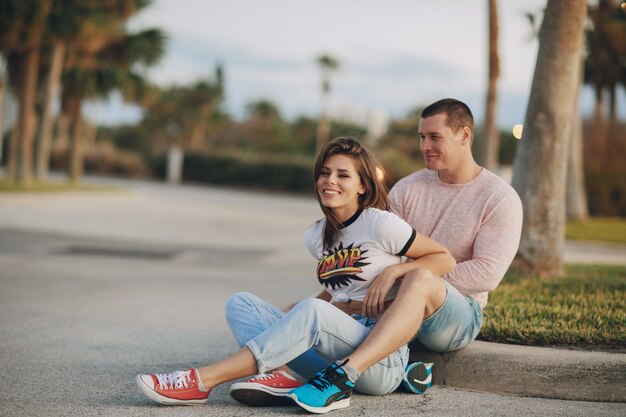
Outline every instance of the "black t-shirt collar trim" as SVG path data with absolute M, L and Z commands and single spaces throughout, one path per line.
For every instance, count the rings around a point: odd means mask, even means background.
M 340 229 L 345 228 L 349 226 L 357 220 L 363 211 L 364 209 L 360 208 L 362 209 L 357 210 L 357 212 L 350 218 L 344 222 L 342 223 L 340 223 L 339 227 Z

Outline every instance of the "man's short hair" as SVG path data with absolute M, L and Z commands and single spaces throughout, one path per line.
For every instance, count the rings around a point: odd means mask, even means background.
M 455 133 L 465 126 L 469 127 L 474 132 L 474 120 L 470 109 L 466 104 L 458 100 L 450 98 L 442 99 L 424 108 L 421 114 L 421 118 L 425 118 L 437 115 L 437 114 L 446 113 L 446 123 Z

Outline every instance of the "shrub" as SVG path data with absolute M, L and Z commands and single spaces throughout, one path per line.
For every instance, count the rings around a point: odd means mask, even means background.
M 603 170 L 599 170 L 592 168 L 586 168 L 585 177 L 590 216 L 617 216 L 626 217 L 626 175 L 622 172 L 613 172 L 609 169 Z
M 184 155 L 183 170 L 183 181 L 202 182 L 223 185 L 241 186 L 293 192 L 310 192 L 313 188 L 312 172 L 313 160 L 306 158 L 295 158 L 291 155 L 277 156 L 255 156 L 230 153 L 189 153 Z M 164 178 L 166 169 L 165 164 L 165 157 L 161 156 L 154 161 L 153 165 L 154 173 Z
M 150 170 L 140 155 L 134 152 L 124 151 L 119 150 L 111 142 L 99 142 L 90 149 L 85 152 L 84 159 L 84 166 L 85 172 L 94 173 L 117 175 L 134 178 L 141 178 L 150 176 Z M 68 148 L 64 146 L 61 147 L 57 146 L 53 151 L 51 159 L 51 168 L 58 170 L 65 170 L 67 167 Z
M 626 216 L 626 166 L 623 162 L 623 156 L 626 152 L 626 123 L 620 122 L 604 125 L 600 122 L 592 122 L 585 123 L 584 156 L 586 188 L 590 214 L 594 216 Z

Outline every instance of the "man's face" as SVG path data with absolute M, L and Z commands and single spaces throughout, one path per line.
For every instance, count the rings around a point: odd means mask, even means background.
M 422 118 L 419 126 L 420 148 L 424 158 L 426 168 L 439 171 L 454 171 L 462 159 L 464 128 L 460 128 L 455 134 L 446 122 L 447 116 L 444 112 L 430 117 Z

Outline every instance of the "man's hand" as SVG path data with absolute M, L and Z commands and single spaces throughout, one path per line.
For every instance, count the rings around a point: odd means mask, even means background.
M 368 317 L 373 318 L 384 312 L 385 306 L 385 299 L 390 290 L 397 280 L 403 276 L 403 274 L 400 265 L 391 265 L 384 269 L 378 276 L 370 286 L 366 295 L 363 301 L 361 314 Z

